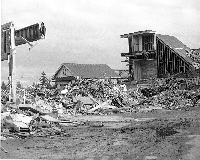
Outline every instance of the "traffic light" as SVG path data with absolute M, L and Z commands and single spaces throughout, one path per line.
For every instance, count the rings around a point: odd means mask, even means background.
M 15 40 L 15 44 L 16 46 L 21 45 L 27 43 L 27 41 L 30 42 L 36 41 L 40 39 L 45 38 L 46 29 L 43 22 L 40 24 L 38 23 L 21 29 L 15 31 L 15 35 L 16 39 Z M 23 38 L 20 38 L 21 37 Z
M 5 30 L 1 29 L 1 61 L 8 60 L 8 55 L 10 54 L 11 44 L 11 29 L 9 29 Z

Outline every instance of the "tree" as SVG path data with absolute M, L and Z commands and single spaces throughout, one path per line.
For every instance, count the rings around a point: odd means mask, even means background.
M 34 81 L 32 85 L 34 87 L 36 87 L 36 83 Z
M 42 87 L 46 87 L 48 88 L 52 85 L 50 85 L 50 81 L 46 76 L 45 72 L 44 71 L 40 74 L 42 74 L 40 80 L 39 78 L 40 84 Z
M 17 88 L 22 88 L 22 86 L 19 80 L 16 85 L 17 85 Z
M 33 81 L 32 87 L 37 88 L 39 88 L 39 84 L 38 84 L 34 82 Z
M 4 81 L 2 81 L 1 89 L 4 90 L 6 90 L 6 85 Z

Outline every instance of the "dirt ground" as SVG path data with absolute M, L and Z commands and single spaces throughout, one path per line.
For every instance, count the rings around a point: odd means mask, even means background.
M 196 108 L 188 111 L 173 111 L 159 110 L 148 112 L 130 114 L 126 113 L 117 115 L 115 114 L 107 116 L 107 121 L 104 116 L 103 127 L 95 127 L 91 125 L 72 127 L 64 127 L 65 134 L 61 136 L 41 137 L 31 137 L 24 139 L 8 139 L 1 142 L 1 145 L 9 152 L 7 153 L 1 151 L 0 156 L 1 159 L 53 159 L 57 160 L 61 159 L 96 160 L 110 160 L 114 159 L 133 160 L 155 159 L 160 160 L 200 160 L 200 108 Z M 95 118 L 92 119 L 94 124 Z M 116 119 L 118 116 L 120 120 Z M 115 117 L 113 121 L 111 119 Z M 149 119 L 143 119 L 145 118 L 151 118 Z

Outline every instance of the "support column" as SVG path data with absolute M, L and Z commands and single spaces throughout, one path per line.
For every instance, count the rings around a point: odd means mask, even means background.
M 132 54 L 132 36 L 129 36 L 128 38 L 129 50 L 129 54 Z
M 139 43 L 139 51 L 142 51 L 143 50 L 142 45 L 142 35 L 138 35 Z
M 156 42 L 157 42 L 156 39 L 156 33 L 155 33 L 153 38 L 154 38 L 153 44 L 154 42 L 153 47 L 154 45 L 153 49 L 156 50 L 157 50 L 156 45 L 157 45 Z
M 16 69 L 15 58 L 16 54 L 15 41 L 15 30 L 13 22 L 11 25 L 11 36 L 10 34 L 11 38 L 10 36 L 11 42 L 11 52 L 9 58 L 9 70 L 10 84 L 11 82 L 10 87 L 10 98 L 9 100 L 15 103 L 16 103 Z

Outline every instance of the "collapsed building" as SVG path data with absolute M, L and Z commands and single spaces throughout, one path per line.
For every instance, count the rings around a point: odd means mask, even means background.
M 144 31 L 140 31 L 132 33 L 121 35 L 121 38 L 128 38 L 129 52 L 127 53 L 121 53 L 121 57 L 125 57 L 127 59 L 121 62 L 127 62 L 129 67 L 129 72 L 130 76 L 133 80 L 138 81 L 145 79 L 156 78 L 166 78 L 170 76 L 175 76 L 179 75 L 179 77 L 188 78 L 193 77 L 200 77 L 200 55 L 196 52 L 185 45 L 180 41 L 176 37 L 167 35 L 156 34 L 156 32 L 151 30 Z

